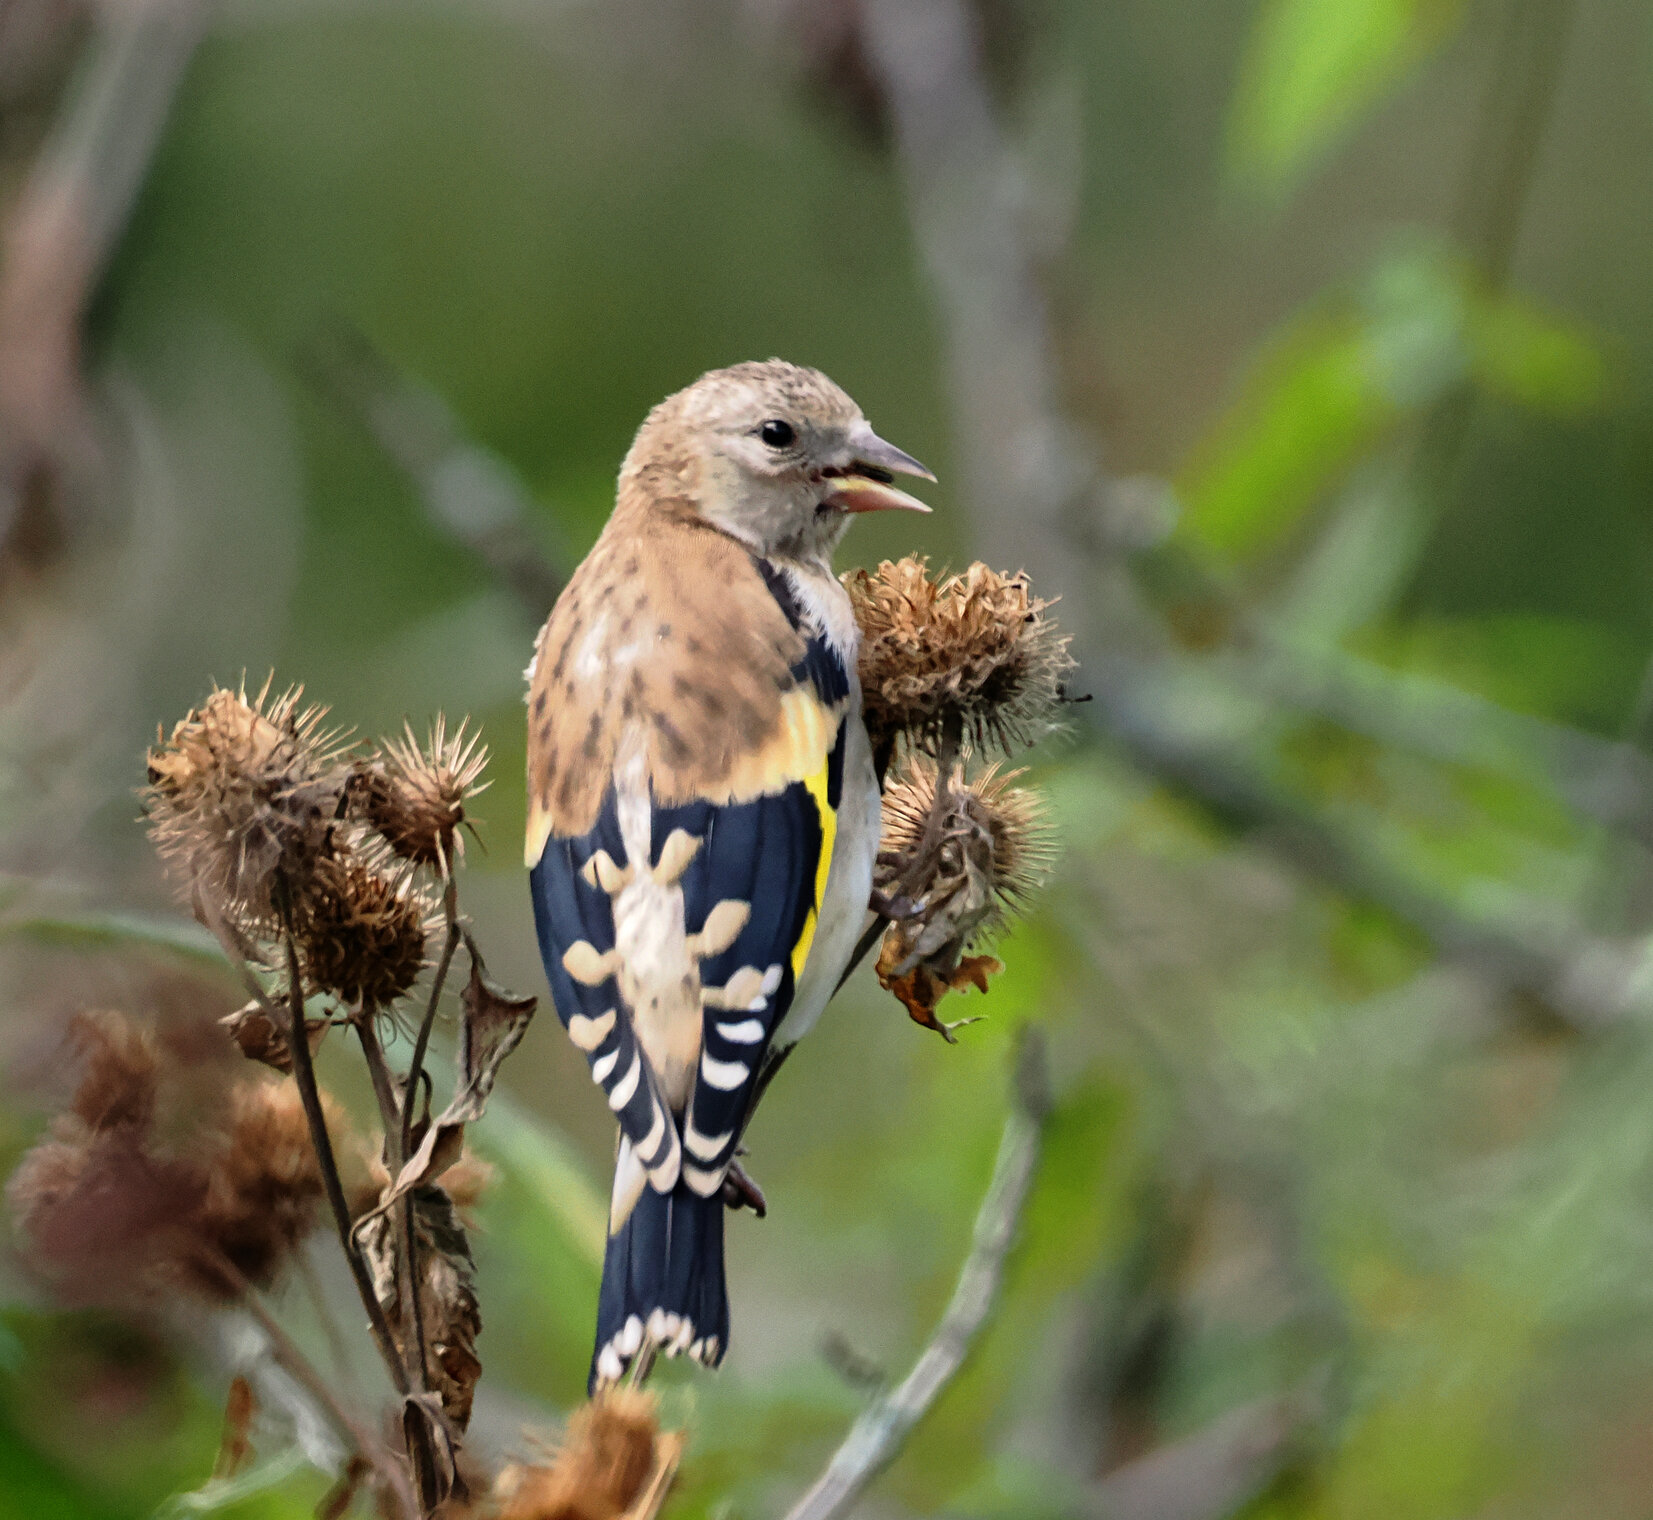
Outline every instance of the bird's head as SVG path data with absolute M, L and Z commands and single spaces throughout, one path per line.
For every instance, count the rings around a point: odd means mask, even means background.
M 803 560 L 828 559 L 853 513 L 893 509 L 928 512 L 929 506 L 891 485 L 895 472 L 935 480 L 920 462 L 876 436 L 852 398 L 819 371 L 772 359 L 711 371 L 655 408 L 639 431 L 622 470 L 622 494 L 629 479 L 654 501 L 684 504 L 707 521 L 766 555 Z

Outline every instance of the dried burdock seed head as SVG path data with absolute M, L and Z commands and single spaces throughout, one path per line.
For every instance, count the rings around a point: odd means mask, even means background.
M 877 965 L 880 982 L 904 1001 L 914 1019 L 949 1036 L 951 1027 L 936 1020 L 935 1007 L 944 992 L 973 985 L 985 991 L 987 974 L 1002 968 L 989 956 L 966 957 L 964 952 L 998 931 L 1048 873 L 1054 855 L 1051 832 L 1036 793 L 1020 784 L 1021 771 L 1003 773 L 994 764 L 968 780 L 957 766 L 939 798 L 937 765 L 917 756 L 892 777 L 884 794 L 882 839 L 875 880 L 880 891 L 900 913 L 886 933 Z
M 1054 726 L 1066 675 L 1073 667 L 1069 643 L 1047 611 L 1050 604 L 1032 596 L 1026 574 L 1005 575 L 977 562 L 963 574 L 931 578 L 924 558 L 910 557 L 844 576 L 861 634 L 859 665 L 864 714 L 875 755 L 888 756 L 898 738 L 931 749 L 949 729 L 976 748 L 1006 751 L 1033 742 Z
M 480 780 L 489 756 L 478 732 L 467 735 L 465 721 L 449 737 L 444 718 L 438 717 L 426 744 L 421 747 L 409 725 L 400 739 L 384 740 L 379 756 L 356 765 L 349 786 L 351 812 L 371 825 L 398 857 L 434 868 L 444 876 L 464 849 L 459 827 L 465 820 L 465 803 L 488 785 Z
M 5 1200 L 22 1236 L 23 1260 L 50 1282 L 59 1299 L 73 1305 L 114 1305 L 153 1294 L 187 1246 L 188 1226 L 205 1188 L 200 1170 L 186 1163 L 150 1154 L 143 1137 L 130 1127 L 92 1132 L 67 1115 L 22 1158 L 8 1183 Z
M 237 1285 L 218 1269 L 218 1260 L 226 1259 L 244 1279 L 260 1287 L 270 1283 L 317 1224 L 325 1187 L 298 1090 L 294 1082 L 256 1079 L 238 1084 L 231 1092 L 221 1135 L 206 1162 L 206 1190 L 189 1229 L 195 1249 L 185 1266 L 191 1283 L 211 1295 L 234 1296 Z M 343 1112 L 324 1093 L 323 1111 L 336 1147 L 346 1143 L 348 1128 Z
M 344 777 L 339 733 L 323 729 L 324 707 L 299 708 L 302 688 L 292 688 L 271 700 L 268 685 L 256 695 L 218 688 L 148 753 L 148 784 L 143 793 L 153 842 L 193 903 L 255 933 L 272 933 L 280 924 L 279 892 L 301 900 L 317 863 L 327 853 Z
M 28 1151 L 8 1182 L 7 1202 L 24 1238 L 24 1258 L 71 1303 L 114 1303 L 153 1290 L 160 1270 L 177 1254 L 180 1226 L 190 1218 L 204 1188 L 204 1179 L 188 1164 L 152 1155 L 150 1144 L 160 1072 L 159 1050 L 151 1033 L 114 1012 L 78 1016 L 70 1027 L 69 1042 L 80 1062 L 78 1085 L 68 1109 L 55 1119 L 47 1135 Z
M 146 1131 L 153 1117 L 159 1073 L 158 1049 L 152 1030 L 133 1023 L 117 1012 L 107 1011 L 78 1014 L 71 1022 L 68 1041 L 81 1062 L 81 1073 L 70 1111 L 88 1131 L 95 1132 L 125 1127 Z
M 424 965 L 428 935 L 432 926 L 432 906 L 408 878 L 398 882 L 372 870 L 350 855 L 320 860 L 295 928 L 303 974 L 311 988 L 332 994 L 351 1005 L 389 1006 L 411 987 Z
M 659 1510 L 681 1456 L 684 1442 L 680 1432 L 660 1432 L 655 1397 L 640 1390 L 613 1388 L 572 1412 L 563 1436 L 547 1461 L 507 1467 L 494 1487 L 498 1520 L 614 1520 L 627 1515 L 646 1520 Z

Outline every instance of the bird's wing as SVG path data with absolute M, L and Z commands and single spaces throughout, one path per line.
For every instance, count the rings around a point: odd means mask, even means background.
M 638 1163 L 666 1190 L 675 1183 L 681 1160 L 680 1135 L 615 974 L 619 957 L 609 871 L 622 870 L 626 855 L 618 818 L 617 798 L 612 785 L 595 826 L 581 836 L 550 838 L 530 876 L 539 943 L 556 1010 L 573 1043 L 585 1054 L 594 1080 L 602 1090 Z
M 529 697 L 530 862 L 542 952 L 559 1015 L 607 1094 L 638 1167 L 635 1182 L 669 1190 L 680 1174 L 703 1195 L 717 1190 L 743 1126 L 770 1035 L 784 1016 L 810 944 L 831 857 L 851 683 L 841 657 L 806 625 L 782 578 L 736 544 L 663 534 L 643 544 L 599 546 L 561 601 L 539 643 Z M 691 1005 L 638 993 L 626 946 L 669 942 L 688 958 Z M 656 912 L 678 915 L 659 940 L 638 940 L 632 914 L 658 888 Z M 616 758 L 642 745 L 643 802 L 616 780 Z M 693 1063 L 681 1085 L 670 1069 L 673 1052 L 686 1052 Z M 626 898 L 641 869 L 653 885 Z M 594 561 L 609 566 L 606 588 L 590 570 Z M 631 1003 L 640 995 L 650 1006 L 643 1017 Z
M 833 719 L 831 744 L 811 765 L 776 769 L 764 793 L 745 803 L 692 803 L 663 815 L 660 829 L 683 828 L 706 841 L 682 879 L 689 924 L 699 923 L 725 900 L 748 902 L 752 911 L 732 944 L 701 960 L 702 1056 L 683 1131 L 682 1175 L 692 1188 L 706 1195 L 720 1186 L 748 1118 L 771 1037 L 784 1019 L 811 947 L 827 885 L 843 783 L 849 678 L 841 657 L 825 640 L 807 629 L 780 576 L 765 575 L 771 591 L 805 639 L 805 651 L 791 671 L 800 688 Z

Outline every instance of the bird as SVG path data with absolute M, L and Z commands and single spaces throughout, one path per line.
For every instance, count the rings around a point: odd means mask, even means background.
M 820 371 L 776 359 L 711 370 L 651 410 L 624 457 L 610 520 L 552 607 L 527 672 L 527 862 L 539 946 L 557 1015 L 619 1123 L 589 1391 L 645 1374 L 659 1354 L 719 1366 L 730 1342 L 723 1214 L 744 1203 L 763 1213 L 763 1195 L 738 1164 L 743 1133 L 771 1077 L 838 988 L 867 919 L 880 826 L 880 792 L 861 712 L 855 615 L 831 559 L 853 515 L 880 510 L 931 510 L 892 483 L 897 473 L 935 481 L 929 469 L 876 434 L 854 401 Z

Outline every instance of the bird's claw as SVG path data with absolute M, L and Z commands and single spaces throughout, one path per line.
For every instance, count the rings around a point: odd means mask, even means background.
M 732 1161 L 725 1176 L 722 1194 L 724 1203 L 732 1210 L 750 1208 L 759 1219 L 767 1216 L 767 1206 L 765 1195 L 737 1161 Z

